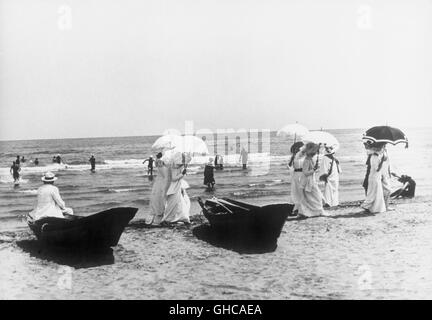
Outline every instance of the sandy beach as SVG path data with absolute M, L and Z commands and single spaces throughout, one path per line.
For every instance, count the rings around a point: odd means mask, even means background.
M 362 214 L 357 202 L 344 203 L 340 208 L 327 211 L 328 216 L 301 220 L 289 218 L 284 227 L 275 251 L 261 254 L 243 254 L 236 251 L 214 245 L 197 236 L 197 230 L 207 223 L 203 216 L 195 216 L 191 227 L 165 228 L 147 228 L 139 221 L 134 221 L 124 232 L 118 246 L 106 252 L 75 254 L 71 252 L 48 252 L 40 247 L 29 230 L 23 229 L 17 232 L 3 233 L 0 240 L 0 299 L 426 299 L 432 296 L 432 234 L 431 197 L 419 197 L 412 200 L 400 200 L 392 204 L 394 211 L 373 215 Z

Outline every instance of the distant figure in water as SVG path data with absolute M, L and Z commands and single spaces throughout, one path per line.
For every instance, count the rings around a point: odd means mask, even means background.
M 151 176 L 153 176 L 153 168 L 154 160 L 152 156 L 150 154 L 149 158 L 144 160 L 143 163 L 144 165 L 147 161 L 148 163 L 148 167 L 147 174 Z
M 156 156 L 155 166 L 157 171 L 157 174 L 153 184 L 150 199 L 150 215 L 145 218 L 146 224 L 157 225 L 161 223 L 164 213 L 167 201 L 167 191 L 170 184 L 169 169 L 165 164 L 162 158 L 162 153 L 158 153 Z
M 339 161 L 334 155 L 335 151 L 333 147 L 325 147 L 326 154 L 324 156 L 322 160 L 321 169 L 319 180 L 324 182 L 324 207 L 331 207 L 339 205 L 339 175 L 341 172 Z
M 59 154 L 55 157 L 56 159 L 56 163 L 61 164 L 62 162 L 62 160 L 60 154 Z
M 54 163 L 58 162 L 57 161 L 56 156 L 53 156 L 52 161 Z
M 91 171 L 94 172 L 95 172 L 96 160 L 93 154 L 92 154 L 89 160 L 89 161 L 91 165 Z
M 37 167 L 39 165 L 39 161 L 38 158 L 35 158 L 34 163 Z
M 16 165 L 20 166 L 20 157 L 18 154 L 15 161 Z
M 309 217 L 324 215 L 322 200 L 323 197 L 318 185 L 316 174 L 319 168 L 317 159 L 318 157 L 319 145 L 311 142 L 308 142 L 305 147 L 304 152 L 306 156 L 303 163 L 301 180 L 300 183 L 300 187 L 302 190 L 302 196 L 298 215 L 302 217 Z
M 402 187 L 392 193 L 390 196 L 392 199 L 403 198 L 413 198 L 415 195 L 416 182 L 409 176 L 407 175 L 397 176 L 397 175 L 393 173 L 391 174 L 395 177 L 399 179 L 397 180 L 403 184 L 403 186 Z
M 370 145 L 364 144 L 368 155 L 367 163 L 367 170 L 364 182 L 363 183 L 366 193 L 366 198 L 361 207 L 368 212 L 375 213 L 381 213 L 387 210 L 383 186 L 383 167 L 384 163 L 387 159 L 385 154 L 383 153 L 383 149 L 381 145 L 374 144 Z
M 12 165 L 10 169 L 10 172 L 12 175 L 15 183 L 19 181 L 21 168 L 20 167 L 20 166 L 16 164 L 16 161 L 13 161 Z
M 216 170 L 223 170 L 223 156 L 221 155 L 216 154 L 214 161 L 214 166 Z
M 243 170 L 247 169 L 248 155 L 248 153 L 244 147 L 243 147 L 240 154 L 240 160 L 242 164 Z
M 38 220 L 47 217 L 51 217 L 64 218 L 64 215 L 73 215 L 73 209 L 65 207 L 65 203 L 61 197 L 58 188 L 54 186 L 54 182 L 58 178 L 51 172 L 47 172 L 41 179 L 44 184 L 38 189 L 37 194 L 37 205 L 35 209 L 29 213 L 29 218 L 33 220 Z
M 293 212 L 294 215 L 298 214 L 298 212 L 302 196 L 303 191 L 300 187 L 300 183 L 302 175 L 302 171 L 303 163 L 305 155 L 302 149 L 304 143 L 300 141 L 293 143 L 290 150 L 291 152 L 291 158 L 288 167 L 292 168 L 291 179 L 291 201 L 294 205 Z
M 205 165 L 204 172 L 204 182 L 203 184 L 207 186 L 207 191 L 213 191 L 214 189 L 215 182 L 214 175 L 214 171 L 215 167 L 213 165 L 213 159 L 211 158 L 209 158 L 209 162 Z

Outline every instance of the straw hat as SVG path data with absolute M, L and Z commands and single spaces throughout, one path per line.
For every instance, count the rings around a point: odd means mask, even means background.
M 42 181 L 47 182 L 52 182 L 57 180 L 57 177 L 55 177 L 55 174 L 49 171 L 50 172 L 46 172 L 44 176 L 41 179 Z

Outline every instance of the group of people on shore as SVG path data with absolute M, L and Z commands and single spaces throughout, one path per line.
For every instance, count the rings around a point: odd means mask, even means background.
M 324 215 L 324 207 L 331 207 L 339 205 L 339 175 L 341 171 L 340 165 L 338 159 L 334 156 L 335 150 L 333 147 L 325 147 L 325 153 L 320 162 L 318 155 L 320 149 L 320 145 L 310 142 L 306 144 L 300 141 L 293 144 L 291 148 L 291 158 L 288 166 L 292 169 L 291 182 L 291 201 L 294 205 L 293 213 L 301 217 L 308 217 Z M 321 180 L 324 184 L 324 192 L 322 193 L 317 182 Z
M 190 224 L 190 200 L 186 190 L 189 186 L 185 179 L 187 171 L 187 163 L 186 159 L 176 162 L 169 162 L 162 157 L 162 153 L 157 153 L 154 163 L 157 170 L 157 174 L 153 184 L 150 199 L 150 211 L 145 219 L 145 223 L 154 226 L 176 223 L 181 223 Z
M 291 146 L 291 156 L 288 166 L 292 169 L 291 180 L 291 201 L 294 205 L 293 214 L 301 218 L 325 215 L 324 208 L 339 206 L 339 177 L 341 170 L 339 161 L 335 156 L 336 148 L 331 146 L 317 144 L 310 142 L 305 144 L 299 141 Z M 146 224 L 153 225 L 162 225 L 176 223 L 190 223 L 190 200 L 186 190 L 190 187 L 185 178 L 187 171 L 187 164 L 192 158 L 183 153 L 180 160 L 175 161 L 158 153 L 155 160 L 151 156 L 143 162 L 148 162 L 148 173 L 152 175 L 155 167 L 157 174 L 152 186 L 150 201 L 150 211 L 145 220 Z M 389 210 L 389 200 L 392 196 L 397 197 L 401 196 L 414 197 L 415 183 L 410 176 L 397 177 L 405 184 L 400 190 L 391 194 L 389 182 L 391 175 L 396 176 L 391 170 L 385 144 L 374 143 L 370 144 L 364 143 L 367 155 L 365 178 L 363 184 L 365 190 L 366 198 L 361 207 L 370 213 L 380 213 Z M 41 180 L 45 183 L 38 191 L 38 205 L 33 213 L 34 217 L 42 217 L 46 215 L 57 216 L 61 214 L 73 214 L 72 209 L 66 208 L 57 188 L 53 186 L 53 182 L 57 179 L 52 172 L 47 172 Z M 214 190 L 215 181 L 214 176 L 214 169 L 223 169 L 223 158 L 217 154 L 215 159 L 210 158 L 204 169 L 204 184 L 209 192 Z M 247 151 L 243 147 L 240 157 L 243 169 L 247 169 Z M 89 160 L 93 173 L 95 169 L 96 159 L 93 154 Z M 14 160 L 14 170 L 19 173 L 20 168 Z M 319 157 L 320 149 L 324 150 L 323 156 Z M 320 188 L 319 182 L 323 182 L 323 192 Z
M 309 217 L 325 215 L 324 208 L 339 206 L 339 177 L 341 170 L 339 161 L 335 156 L 335 147 L 324 146 L 324 156 L 319 160 L 320 145 L 310 142 L 305 145 L 301 142 L 297 142 L 292 145 L 289 166 L 292 170 L 291 181 L 291 200 L 294 205 L 293 214 L 302 217 Z M 365 191 L 365 199 L 361 206 L 368 213 L 381 213 L 389 210 L 389 198 L 394 197 L 413 197 L 415 192 L 415 182 L 411 177 L 407 176 L 398 177 L 400 182 L 405 183 L 401 188 L 392 193 L 390 187 L 390 178 L 397 175 L 390 171 L 390 164 L 385 143 L 364 143 L 367 155 L 366 174 L 363 183 Z M 324 183 L 324 191 L 322 192 L 319 186 L 319 181 Z

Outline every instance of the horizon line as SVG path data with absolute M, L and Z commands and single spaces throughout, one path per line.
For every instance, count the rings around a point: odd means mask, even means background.
M 80 137 L 71 137 L 49 138 L 36 138 L 24 139 L 20 138 L 18 139 L 1 139 L 0 137 L 0 142 L 12 142 L 25 141 L 48 140 L 68 140 L 89 139 L 93 139 L 116 138 L 126 138 L 145 137 L 149 137 L 162 136 L 162 134 L 147 134 L 143 135 L 130 135 L 108 136 L 102 136 Z M 320 129 L 313 129 L 309 131 L 311 131 L 344 130 L 355 130 L 366 129 L 360 128 L 325 128 L 321 127 Z M 432 126 L 409 126 L 406 128 L 413 128 L 417 129 L 426 128 L 431 128 Z M 270 130 L 270 133 L 279 131 L 278 130 Z M 249 128 L 247 131 L 252 130 L 257 130 Z M 266 129 L 260 129 L 263 130 L 268 130 Z M 232 127 L 228 129 L 233 129 Z

